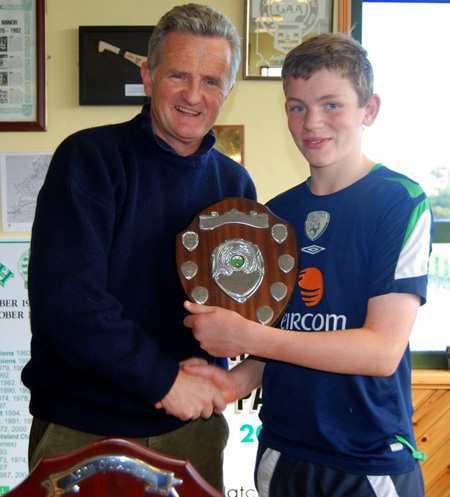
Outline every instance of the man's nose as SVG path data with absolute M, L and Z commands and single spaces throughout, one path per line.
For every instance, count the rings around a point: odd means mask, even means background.
M 202 93 L 201 82 L 195 79 L 191 79 L 186 83 L 186 87 L 184 88 L 183 97 L 185 101 L 191 104 L 196 104 L 200 102 Z

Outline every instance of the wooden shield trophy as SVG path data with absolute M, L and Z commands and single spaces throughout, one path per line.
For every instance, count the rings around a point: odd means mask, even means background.
M 176 241 L 176 260 L 179 277 L 184 290 L 190 300 L 197 303 L 226 308 L 237 312 L 248 319 L 260 322 L 265 325 L 273 325 L 280 319 L 289 303 L 297 284 L 299 260 L 297 241 L 293 227 L 288 223 L 275 216 L 267 207 L 254 201 L 240 198 L 228 198 L 209 207 L 197 215 L 189 226 L 178 235 Z

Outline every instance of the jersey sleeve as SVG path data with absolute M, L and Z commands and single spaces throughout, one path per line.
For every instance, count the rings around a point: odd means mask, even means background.
M 371 276 L 370 280 L 369 297 L 391 293 L 412 293 L 420 296 L 422 304 L 426 301 L 428 267 L 433 233 L 433 218 L 429 202 L 421 187 L 417 183 L 402 177 L 389 179 L 396 182 L 400 189 L 394 189 L 389 207 L 381 217 L 375 230 L 374 251 L 370 268 Z

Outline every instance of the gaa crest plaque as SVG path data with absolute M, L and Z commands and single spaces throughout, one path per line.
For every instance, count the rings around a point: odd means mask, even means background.
M 176 258 L 178 274 L 185 293 L 191 301 L 202 304 L 223 307 L 237 312 L 248 319 L 260 322 L 265 325 L 273 325 L 279 320 L 290 301 L 297 282 L 299 261 L 297 241 L 294 230 L 291 225 L 274 215 L 267 207 L 254 201 L 240 198 L 228 198 L 209 207 L 197 215 L 189 226 L 178 235 L 176 241 Z

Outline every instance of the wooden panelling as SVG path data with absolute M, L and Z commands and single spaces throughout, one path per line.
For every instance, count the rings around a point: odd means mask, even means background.
M 419 450 L 426 453 L 428 459 L 421 463 L 424 477 L 426 497 L 450 497 L 450 372 L 444 371 L 414 370 L 412 377 L 412 395 L 415 412 L 413 419 L 416 439 Z

